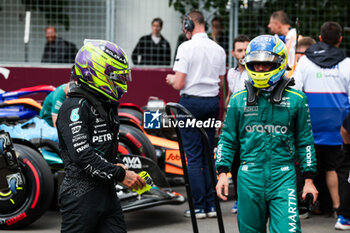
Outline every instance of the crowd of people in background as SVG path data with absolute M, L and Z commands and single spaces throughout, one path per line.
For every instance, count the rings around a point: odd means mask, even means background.
M 339 130 L 346 115 L 346 110 L 349 106 L 350 60 L 339 47 L 342 40 L 342 28 L 337 22 L 327 22 L 322 25 L 319 38 L 319 42 L 310 46 L 305 52 L 305 56 L 301 57 L 293 75 L 296 82 L 295 88 L 306 93 L 308 98 L 311 116 L 311 124 L 313 129 L 318 166 L 318 176 L 314 177 L 320 190 L 320 196 L 321 210 L 336 215 L 340 204 L 337 170 L 342 159 L 340 151 L 342 143 L 343 142 Z M 327 188 L 331 198 L 331 206 L 326 206 Z
M 179 37 L 175 53 L 173 70 L 175 74 L 168 74 L 165 81 L 181 94 L 180 103 L 185 107 L 198 119 L 219 118 L 219 92 L 225 78 L 227 58 L 231 54 L 237 66 L 228 70 L 226 81 L 228 85 L 228 93 L 225 101 L 225 122 L 218 146 L 217 157 L 217 171 L 220 176 L 217 188 L 218 196 L 225 200 L 227 195 L 227 181 L 226 172 L 232 171 L 236 196 L 232 212 L 238 214 L 239 227 L 242 232 L 251 227 L 262 232 L 270 215 L 270 232 L 286 232 L 289 224 L 283 215 L 288 216 L 287 212 L 270 212 L 288 202 L 283 192 L 279 192 L 277 198 L 280 202 L 275 203 L 273 198 L 259 196 L 261 203 L 255 205 L 250 193 L 258 194 L 264 187 L 251 186 L 251 179 L 257 180 L 261 178 L 248 175 L 246 171 L 260 171 L 257 162 L 274 172 L 275 167 L 270 167 L 266 160 L 275 153 L 280 164 L 286 171 L 275 184 L 290 190 L 294 193 L 302 192 L 302 200 L 309 194 L 313 195 L 313 208 L 299 215 L 306 219 L 312 214 L 328 214 L 337 218 L 335 228 L 341 230 L 350 230 L 350 145 L 350 115 L 348 115 L 350 90 L 350 60 L 339 47 L 342 41 L 342 27 L 336 22 L 325 22 L 321 28 L 318 42 L 312 37 L 298 35 L 296 29 L 292 27 L 286 11 L 277 11 L 272 13 L 267 26 L 272 35 L 259 36 L 252 40 L 246 35 L 240 35 L 234 38 L 232 52 L 228 52 L 228 38 L 224 33 L 222 20 L 218 17 L 214 17 L 211 22 L 211 34 L 206 34 L 206 23 L 202 13 L 196 10 L 187 13 L 183 21 L 183 33 Z M 203 153 L 203 148 L 199 133 L 192 129 L 181 129 L 184 145 L 188 161 L 189 179 L 192 186 L 196 218 L 216 217 L 216 210 L 210 190 L 211 183 L 208 172 L 209 168 Z M 135 65 L 172 65 L 170 44 L 161 34 L 163 20 L 155 17 L 151 22 L 152 32 L 140 38 L 132 53 L 132 60 Z M 262 138 L 258 135 L 254 137 L 240 131 L 247 117 L 246 113 L 239 110 L 240 106 L 264 106 L 270 109 L 287 103 L 300 110 L 291 109 L 279 115 L 275 112 L 259 112 L 255 114 L 270 114 L 275 118 L 266 120 L 266 124 L 283 124 L 292 123 L 286 131 L 288 135 L 276 136 L 262 130 L 266 137 Z M 55 27 L 47 27 L 46 32 L 47 41 L 41 62 L 74 62 L 74 58 L 69 54 L 76 54 L 76 47 L 56 36 Z M 256 140 L 261 140 L 273 147 L 272 152 L 260 160 L 250 156 L 257 156 L 266 147 L 257 145 Z M 297 190 L 294 168 L 289 166 L 292 159 L 301 171 L 297 176 L 303 176 L 301 190 Z M 215 147 L 215 129 L 208 129 L 211 150 Z M 186 209 L 184 215 L 190 218 L 190 211 Z M 298 219 L 295 226 L 298 232 L 300 227 Z M 297 161 L 291 158 L 298 152 Z M 66 98 L 63 85 L 62 97 Z M 264 184 L 272 180 L 261 180 Z M 257 219 L 261 219 L 260 224 L 255 223 Z M 271 195 L 277 190 L 269 190 Z M 248 219 L 255 219 L 254 224 Z M 289 161 L 284 159 L 291 155 Z M 286 155 L 283 159 L 278 156 Z
M 315 180 L 315 184 L 307 188 L 313 195 L 313 208 L 301 213 L 300 218 L 308 218 L 311 213 L 318 214 L 323 213 L 337 218 L 335 228 L 341 230 L 350 230 L 349 199 L 349 175 L 350 167 L 341 161 L 348 161 L 348 156 L 341 152 L 341 147 L 343 140 L 340 135 L 340 128 L 349 106 L 349 95 L 350 73 L 348 61 L 343 51 L 339 49 L 342 38 L 342 28 L 337 22 L 327 22 L 321 27 L 319 39 L 317 43 L 312 37 L 297 35 L 296 29 L 292 28 L 287 14 L 283 11 L 275 11 L 271 15 L 268 27 L 271 33 L 279 38 L 285 45 L 286 54 L 272 59 L 289 58 L 286 62 L 286 72 L 282 75 L 296 82 L 295 88 L 301 91 L 308 97 L 311 115 L 311 120 L 303 119 L 312 129 L 315 142 L 315 150 L 309 148 L 309 153 L 317 157 L 317 171 L 312 175 L 308 174 L 306 181 Z M 249 46 L 250 51 L 246 51 L 250 40 L 247 35 L 241 35 L 234 39 L 232 55 L 236 60 L 237 66 L 228 71 L 227 80 L 229 91 L 224 105 L 230 107 L 229 101 L 247 87 L 247 83 L 254 82 L 254 78 L 259 77 L 259 72 L 263 73 L 269 77 L 277 65 L 269 66 L 269 62 L 275 60 L 268 60 L 266 53 L 261 53 L 260 56 L 266 56 L 266 60 L 260 60 L 251 55 L 251 59 L 244 59 L 246 54 L 250 54 L 253 47 Z M 204 80 L 207 75 L 202 74 L 202 80 L 192 81 L 192 70 L 197 70 L 193 67 L 188 67 L 179 79 L 178 61 L 185 60 L 181 56 L 184 52 L 178 50 L 175 57 L 174 69 L 176 75 L 167 75 L 167 82 L 182 94 L 194 87 L 204 87 Z M 219 162 L 219 173 L 227 173 L 230 166 L 235 188 L 237 188 L 237 172 L 241 165 L 239 159 L 243 141 L 230 141 L 230 137 L 226 138 L 221 135 L 220 139 L 225 141 L 220 144 L 217 153 L 221 153 L 226 143 L 238 143 L 238 150 L 231 151 L 235 156 L 234 162 L 223 170 Z M 222 33 L 222 23 L 217 17 L 212 20 L 212 28 L 211 39 L 225 49 L 225 45 L 220 37 Z M 240 200 L 247 204 L 252 203 L 246 198 L 247 193 L 243 191 L 244 198 L 237 198 L 237 189 L 235 197 L 236 200 L 232 209 L 233 213 L 240 212 Z M 243 232 L 250 223 L 246 222 L 247 216 L 253 213 L 246 213 L 241 211 L 241 215 L 238 220 L 240 228 Z M 278 85 L 273 83 L 265 86 L 259 86 L 259 80 L 254 87 L 263 91 L 273 92 L 274 87 Z M 196 91 L 185 97 L 191 98 L 196 102 L 207 97 L 201 95 L 201 91 Z M 196 217 L 204 219 L 206 208 L 196 207 Z M 280 224 L 271 223 L 270 230 L 287 229 Z M 305 191 L 304 180 L 299 178 L 298 192 Z M 219 189 L 225 189 L 226 182 L 219 179 Z M 209 59 L 198 55 L 196 59 L 205 63 Z M 299 164 L 306 161 L 294 164 L 298 169 L 298 176 L 301 176 Z M 192 39 L 193 48 L 201 42 Z M 219 190 L 218 195 L 225 200 L 225 196 Z M 341 177 L 336 171 L 341 168 L 343 172 Z M 185 43 L 179 43 L 181 49 L 185 48 Z M 273 79 L 278 80 L 277 70 Z M 180 79 L 182 86 L 175 86 Z M 214 76 L 218 78 L 221 74 L 217 72 Z M 251 69 L 250 73 L 246 71 L 247 66 Z M 242 117 L 235 116 L 236 122 Z M 256 44 L 264 44 L 263 39 Z M 184 28 L 184 36 L 188 33 Z M 272 49 L 270 55 L 276 53 Z M 197 167 L 203 166 L 197 162 Z M 320 193 L 317 202 L 318 190 Z M 252 206 L 252 209 L 261 207 Z M 271 216 L 272 220 L 277 216 Z M 195 166 L 189 164 L 190 168 Z

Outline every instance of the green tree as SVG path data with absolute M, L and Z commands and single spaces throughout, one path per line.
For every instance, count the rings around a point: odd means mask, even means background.
M 211 10 L 217 11 L 221 16 L 227 14 L 226 6 L 229 1 L 230 0 L 169 0 L 169 6 L 173 6 L 175 10 L 179 11 L 183 16 L 188 11 L 192 9 L 196 9 L 208 11 Z
M 68 4 L 68 0 L 21 0 L 24 5 L 26 10 L 29 10 L 34 11 L 38 10 L 44 13 L 45 13 L 45 18 L 47 22 L 48 25 L 55 25 L 59 24 L 64 25 L 66 31 L 68 31 L 70 26 L 69 16 L 68 15 L 65 11 L 65 6 L 69 5 Z
M 278 10 L 284 10 L 288 15 L 290 19 L 292 28 L 296 26 L 296 20 L 298 17 L 300 24 L 299 30 L 301 35 L 310 36 L 317 40 L 320 32 L 320 28 L 325 21 L 335 21 L 345 28 L 350 27 L 350 4 L 350 0 L 245 0 L 247 1 L 239 0 L 238 14 L 238 33 L 247 35 L 253 38 L 258 35 L 270 33 L 267 27 L 271 13 Z M 169 0 L 169 6 L 173 6 L 175 10 L 179 11 L 184 15 L 189 9 L 203 7 L 199 10 L 211 11 L 222 17 L 224 21 L 225 28 L 228 29 L 229 17 L 229 11 L 227 7 L 230 0 Z M 350 30 L 344 30 L 343 35 L 343 42 L 341 46 L 350 56 Z

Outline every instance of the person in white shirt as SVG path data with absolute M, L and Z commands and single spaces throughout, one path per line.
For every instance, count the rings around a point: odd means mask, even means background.
M 287 49 L 288 57 L 288 63 L 287 63 L 289 68 L 292 68 L 295 62 L 295 49 L 297 37 L 297 33 L 295 28 L 291 28 L 290 22 L 287 13 L 281 10 L 279 11 L 273 12 L 270 17 L 270 20 L 268 26 L 269 29 L 272 34 L 277 34 L 281 40 L 285 43 Z M 288 71 L 287 74 L 288 76 Z
M 237 67 L 233 68 L 231 68 L 228 72 L 227 76 L 227 80 L 229 91 L 225 102 L 225 106 L 227 106 L 227 104 L 230 98 L 231 94 L 244 89 L 245 88 L 244 81 L 244 80 L 248 80 L 248 76 L 245 68 L 244 59 L 246 51 L 246 49 L 250 41 L 249 37 L 245 35 L 239 35 L 234 39 L 233 44 L 233 48 L 231 52 L 232 57 L 236 58 L 237 63 Z
M 184 42 L 179 46 L 173 68 L 176 74 L 168 74 L 165 81 L 175 89 L 180 91 L 181 97 L 179 103 L 189 110 L 194 117 L 198 120 L 204 121 L 210 119 L 217 119 L 219 116 L 219 91 L 226 72 L 226 57 L 224 49 L 214 41 L 209 38 L 205 31 L 205 23 L 203 15 L 200 11 L 194 10 L 187 14 L 183 22 L 183 30 L 189 40 Z M 204 154 L 201 136 L 197 129 L 191 128 L 180 129 L 188 164 L 188 170 L 194 203 L 196 218 L 216 217 L 216 212 L 214 198 L 211 192 L 211 183 L 208 164 Z M 212 152 L 214 147 L 216 128 L 206 128 L 205 130 L 208 135 Z M 186 210 L 184 215 L 190 218 L 190 211 Z
M 233 68 L 228 71 L 227 78 L 228 88 L 229 88 L 225 103 L 225 110 L 229 102 L 231 95 L 236 92 L 245 89 L 244 81 L 249 79 L 247 72 L 245 68 L 244 59 L 246 53 L 246 49 L 251 39 L 246 35 L 239 35 L 234 39 L 233 44 L 233 49 L 230 54 L 236 59 L 237 63 L 237 67 Z M 235 156 L 231 169 L 231 171 L 234 187 L 234 198 L 235 202 L 232 208 L 232 213 L 237 213 L 238 200 L 237 187 L 237 179 L 238 169 L 240 165 L 240 161 L 239 156 Z M 223 119 L 225 119 L 226 111 L 225 111 Z

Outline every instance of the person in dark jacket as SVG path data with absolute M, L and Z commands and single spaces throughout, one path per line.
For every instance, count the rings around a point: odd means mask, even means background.
M 115 182 L 120 182 L 128 187 L 137 189 L 145 186 L 145 181 L 133 171 L 129 171 L 117 156 L 119 132 L 118 107 L 118 101 L 127 89 L 127 81 L 131 81 L 130 71 L 127 58 L 122 49 L 115 44 L 107 41 L 89 41 L 79 51 L 76 57 L 75 65 L 72 71 L 72 79 L 77 81 L 78 85 L 71 84 L 71 88 L 66 99 L 60 108 L 57 121 L 57 127 L 59 139 L 59 145 L 66 174 L 60 188 L 59 199 L 61 205 L 62 221 L 61 232 L 94 232 L 98 233 L 107 232 L 114 232 L 123 233 L 127 231 L 120 203 L 115 188 Z
M 338 187 L 338 179 L 337 170 L 340 163 L 339 153 L 342 143 L 342 139 L 340 133 L 340 129 L 343 121 L 350 106 L 349 98 L 350 94 L 350 60 L 339 47 L 342 41 L 342 28 L 339 23 L 330 21 L 323 24 L 320 31 L 319 42 L 309 47 L 305 52 L 305 56 L 301 57 L 295 70 L 293 75 L 296 84 L 294 88 L 305 92 L 309 101 L 312 128 L 315 142 L 315 147 L 317 159 L 317 174 L 315 178 L 315 184 L 320 192 L 319 200 L 320 204 L 320 211 L 336 215 L 340 203 Z
M 163 21 L 159 18 L 152 19 L 152 33 L 149 35 L 142 36 L 138 42 L 132 53 L 132 60 L 135 65 L 171 65 L 171 50 L 169 42 L 160 34 L 163 25 Z
M 74 63 L 75 56 L 77 52 L 77 48 L 76 47 L 73 43 L 66 41 L 59 37 L 57 37 L 56 29 L 52 26 L 48 26 L 46 29 L 46 37 L 47 41 L 45 45 L 44 51 L 41 62 L 44 63 Z

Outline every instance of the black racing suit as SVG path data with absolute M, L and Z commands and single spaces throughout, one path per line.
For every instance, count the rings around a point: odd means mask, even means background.
M 88 90 L 81 86 L 77 88 L 74 88 L 80 92 L 70 92 L 69 97 L 63 104 L 58 114 L 57 125 L 59 140 L 59 144 L 66 174 L 61 186 L 59 200 L 61 204 L 62 222 L 61 232 L 126 232 L 126 228 L 122 211 L 119 200 L 116 194 L 114 183 L 123 180 L 125 176 L 125 170 L 119 166 L 113 165 L 118 162 L 117 155 L 119 124 L 117 113 L 118 104 L 113 104 L 107 101 L 101 101 L 102 97 L 96 98 L 99 94 Z M 91 98 L 82 97 L 86 95 Z

